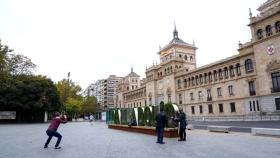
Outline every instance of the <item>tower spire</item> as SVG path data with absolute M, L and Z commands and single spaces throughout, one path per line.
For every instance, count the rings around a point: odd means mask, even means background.
M 178 39 L 178 32 L 176 28 L 176 23 L 174 21 L 174 26 L 173 37 L 174 39 Z
M 131 72 L 133 72 L 133 65 L 131 65 Z

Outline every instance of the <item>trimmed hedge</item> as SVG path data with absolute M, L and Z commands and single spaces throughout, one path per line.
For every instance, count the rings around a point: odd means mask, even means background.
M 119 116 L 118 109 L 114 109 L 114 123 L 116 124 L 120 124 Z
M 138 125 L 140 126 L 144 126 L 145 125 L 145 121 L 144 112 L 142 108 L 143 107 L 139 107 L 137 108 L 138 110 Z
M 151 124 L 152 126 L 156 126 L 156 120 L 155 122 L 156 115 L 159 110 L 159 106 L 152 106 L 152 119 Z
M 172 117 L 174 118 L 176 113 L 172 104 L 173 103 L 168 103 L 164 105 L 164 110 L 166 114 L 168 122 L 167 123 L 167 127 L 171 128 L 175 128 L 175 124 L 173 120 L 170 118 Z
M 152 118 L 152 113 L 149 106 L 145 106 L 144 109 L 144 115 L 145 125 L 147 126 L 151 126 L 152 124 L 153 116 Z
M 127 111 L 129 109 L 121 109 L 121 124 L 128 124 L 128 119 L 127 116 L 128 118 Z

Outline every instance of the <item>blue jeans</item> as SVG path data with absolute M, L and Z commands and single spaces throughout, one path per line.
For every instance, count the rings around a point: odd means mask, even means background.
M 156 130 L 157 134 L 157 141 L 158 143 L 162 143 L 163 141 L 163 136 L 164 128 L 158 127 L 156 128 L 157 132 Z
M 61 134 L 55 131 L 49 130 L 47 130 L 46 133 L 49 137 L 46 142 L 45 145 L 45 147 L 47 147 L 49 143 L 53 136 L 58 138 L 56 143 L 55 146 L 56 147 L 58 147 L 62 138 Z

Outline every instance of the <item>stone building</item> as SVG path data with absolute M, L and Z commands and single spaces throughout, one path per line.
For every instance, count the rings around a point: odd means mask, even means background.
M 256 119 L 264 119 L 262 118 L 272 119 L 279 118 L 280 114 L 280 0 L 268 0 L 257 9 L 261 13 L 255 17 L 250 11 L 250 22 L 248 26 L 250 27 L 252 39 L 248 42 L 243 44 L 239 43 L 238 54 L 201 67 L 196 67 L 196 51 L 197 47 L 193 44 L 188 44 L 179 38 L 176 25 L 173 34 L 173 38 L 168 45 L 161 49 L 158 53 L 160 57 L 160 63 L 152 66 L 146 69 L 146 78 L 142 85 L 134 90 L 122 91 L 123 102 L 120 102 L 119 107 L 133 107 L 149 105 L 159 105 L 162 101 L 163 103 L 172 102 L 181 105 L 186 113 L 189 119 L 197 119 L 220 120 L 233 119 L 237 120 Z M 126 88 L 129 84 L 127 83 L 122 86 Z

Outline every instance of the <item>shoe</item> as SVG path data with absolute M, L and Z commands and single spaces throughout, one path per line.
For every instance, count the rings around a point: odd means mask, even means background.
M 158 144 L 165 144 L 165 142 L 161 142 Z
M 44 146 L 44 148 L 48 148 L 48 146 Z
M 157 141 L 156 143 L 161 143 Z
M 53 149 L 61 149 L 61 147 L 56 147 Z
M 181 140 L 184 141 L 186 141 L 186 139 Z
M 183 141 L 183 139 L 178 139 L 178 141 Z

